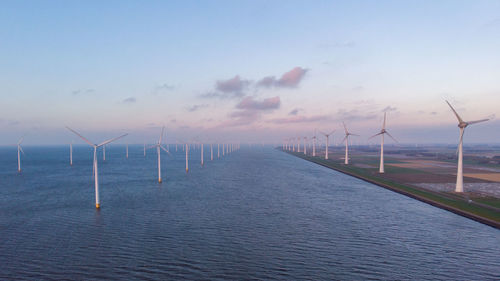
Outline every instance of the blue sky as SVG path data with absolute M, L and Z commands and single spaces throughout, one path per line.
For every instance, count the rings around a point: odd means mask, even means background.
M 467 119 L 500 116 L 500 88 L 498 80 L 500 73 L 500 1 L 170 1 L 2 1 L 0 12 L 0 144 L 14 143 L 22 135 L 27 134 L 26 143 L 33 144 L 67 143 L 72 137 L 63 127 L 70 126 L 99 140 L 121 132 L 130 132 L 129 141 L 140 143 L 151 140 L 163 124 L 167 127 L 167 139 L 203 139 L 209 141 L 220 139 L 278 142 L 285 136 L 311 134 L 315 128 L 323 130 L 339 129 L 342 119 L 354 130 L 366 137 L 375 133 L 380 125 L 383 110 L 387 111 L 392 133 L 403 142 L 455 142 L 458 134 L 454 118 L 442 99 L 449 99 Z M 465 142 L 499 142 L 500 123 L 495 120 L 471 127 Z

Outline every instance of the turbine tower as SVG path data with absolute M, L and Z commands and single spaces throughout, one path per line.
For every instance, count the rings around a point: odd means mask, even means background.
M 211 142 L 210 147 L 211 162 L 212 160 L 213 162 L 213 145 Z
M 162 182 L 161 171 L 161 150 L 163 150 L 168 153 L 170 154 L 168 150 L 162 145 L 162 140 L 164 133 L 164 131 L 165 127 L 162 127 L 161 135 L 160 136 L 158 142 L 150 147 L 148 148 L 156 148 L 157 152 L 158 164 L 158 182 L 160 183 Z
M 17 144 L 17 148 L 18 164 L 18 172 L 21 172 L 21 161 L 20 154 L 21 152 L 24 156 L 25 155 L 23 150 L 21 146 L 22 140 L 23 142 L 24 137 L 21 137 L 18 142 Z
M 328 134 L 320 131 L 320 133 L 324 135 L 326 137 L 325 152 L 325 159 L 328 160 L 328 152 L 329 140 L 329 136 L 335 132 L 335 130 L 333 130 L 329 133 Z
M 344 164 L 347 165 L 349 164 L 349 157 L 348 153 L 349 149 L 348 146 L 349 140 L 349 136 L 358 136 L 358 135 L 350 133 L 347 128 L 344 122 L 342 122 L 345 130 L 345 135 L 344 139 L 345 143 L 345 159 Z
M 370 137 L 370 139 L 376 136 L 381 135 L 381 143 L 380 156 L 380 160 L 379 173 L 383 173 L 385 172 L 384 165 L 384 135 L 386 134 L 392 139 L 396 142 L 398 141 L 385 129 L 386 127 L 386 112 L 384 112 L 384 119 L 382 128 L 380 132 Z
M 464 189 L 463 188 L 463 137 L 465 128 L 469 125 L 470 125 L 490 120 L 488 119 L 484 119 L 473 121 L 463 121 L 463 120 L 458 114 L 448 101 L 446 101 L 458 120 L 458 125 L 460 132 L 459 142 L 458 147 L 458 161 L 457 174 L 456 187 L 455 192 L 462 193 Z
M 72 148 L 73 140 L 70 144 L 70 165 L 73 165 L 73 146 Z
M 126 136 L 128 134 L 125 134 L 115 138 L 107 140 L 99 144 L 94 144 L 74 130 L 68 127 L 65 127 L 69 130 L 85 141 L 88 144 L 94 148 L 93 157 L 93 171 L 95 183 L 95 200 L 96 208 L 99 209 L 100 207 L 99 189 L 98 170 L 97 149 L 97 148 L 102 146 L 104 148 L 105 145 L 121 138 Z
M 304 146 L 303 144 L 304 150 L 304 155 L 307 155 L 307 137 L 304 137 Z
M 299 152 L 301 152 L 300 147 L 300 137 L 297 137 L 297 152 L 301 153 Z
M 188 173 L 188 159 L 189 145 L 187 142 L 185 145 L 185 160 L 186 164 L 185 162 L 186 166 L 185 164 L 186 173 Z
M 204 164 L 204 147 L 203 143 L 199 144 L 201 145 L 201 166 L 205 165 Z
M 312 156 L 315 157 L 316 155 L 316 138 L 317 140 L 316 134 L 316 130 L 315 133 L 313 137 L 312 136 L 313 142 L 313 149 Z

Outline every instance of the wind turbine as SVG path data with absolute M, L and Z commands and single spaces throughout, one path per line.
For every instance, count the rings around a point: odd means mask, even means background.
M 211 162 L 212 160 L 213 162 L 213 145 L 211 142 L 210 147 Z
M 186 166 L 186 173 L 188 173 L 188 157 L 189 149 L 189 145 L 187 142 L 185 145 L 185 150 L 186 160 L 185 158 Z
M 121 138 L 126 136 L 128 134 L 125 134 L 115 138 L 107 140 L 99 144 L 94 144 L 74 130 L 68 127 L 65 127 L 69 130 L 85 141 L 88 144 L 94 148 L 93 159 L 93 169 L 95 184 L 95 200 L 96 208 L 99 209 L 100 207 L 99 189 L 98 170 L 97 149 L 97 148 L 105 145 Z
M 103 149 L 103 161 L 106 161 L 106 147 L 104 144 Z
M 326 137 L 325 152 L 325 159 L 328 160 L 328 154 L 329 140 L 329 136 L 335 132 L 335 130 L 333 130 L 329 133 L 328 134 L 320 131 L 320 133 L 324 135 Z
M 312 136 L 313 142 L 313 152 L 312 156 L 315 157 L 316 155 L 316 138 L 317 140 L 316 133 L 316 129 L 313 138 Z
M 72 147 L 73 142 L 73 140 L 70 144 L 70 165 L 73 165 L 73 145 Z
M 300 147 L 300 137 L 297 137 L 297 152 L 301 153 L 299 152 L 301 152 Z
M 201 166 L 205 165 L 204 164 L 204 147 L 203 143 L 200 144 L 201 148 Z
M 358 136 L 358 135 L 350 133 L 347 128 L 344 122 L 342 122 L 345 130 L 345 135 L 344 139 L 345 143 L 345 159 L 344 164 L 347 165 L 349 164 L 348 148 L 349 136 Z
M 21 172 L 21 161 L 20 154 L 21 152 L 24 156 L 25 155 L 23 150 L 21 146 L 22 140 L 23 142 L 24 137 L 21 137 L 18 142 L 17 145 L 18 164 L 18 172 Z
M 220 158 L 220 143 L 218 143 L 217 146 L 217 158 Z
M 163 150 L 168 153 L 170 154 L 168 150 L 162 145 L 162 140 L 164 133 L 164 131 L 165 127 L 162 127 L 161 135 L 160 136 L 158 142 L 150 147 L 148 148 L 156 148 L 157 152 L 158 162 L 158 182 L 160 183 L 162 182 L 161 171 L 161 150 Z
M 128 147 L 128 143 L 126 143 L 126 158 L 128 159 L 129 154 L 128 151 L 129 153 Z
M 379 173 L 383 173 L 385 172 L 384 167 L 384 135 L 386 134 L 392 139 L 396 142 L 399 142 L 385 129 L 386 127 L 386 112 L 384 112 L 384 119 L 382 128 L 380 132 L 370 137 L 370 139 L 376 136 L 381 135 L 381 141 L 380 160 Z
M 457 118 L 459 123 L 458 122 L 458 126 L 460 131 L 460 135 L 458 147 L 458 161 L 457 174 L 456 187 L 455 192 L 463 193 L 463 137 L 465 128 L 469 125 L 470 125 L 490 120 L 488 119 L 484 119 L 473 121 L 463 121 L 463 120 L 458 114 L 448 101 L 445 102 L 449 105 L 449 106 Z
M 304 155 L 307 155 L 307 137 L 304 137 Z

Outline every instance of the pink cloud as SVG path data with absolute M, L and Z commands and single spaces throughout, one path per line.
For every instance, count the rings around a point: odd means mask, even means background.
M 293 88 L 297 87 L 302 80 L 305 76 L 308 70 L 301 67 L 296 67 L 291 70 L 285 73 L 278 79 L 275 78 L 275 76 L 268 76 L 264 78 L 257 82 L 257 87 L 268 87 L 266 88 L 272 87 Z
M 250 110 L 270 110 L 279 108 L 281 103 L 280 101 L 280 97 L 279 96 L 275 96 L 275 97 L 265 99 L 261 101 L 256 100 L 252 97 L 247 97 L 242 100 L 236 107 L 239 109 Z
M 283 118 L 278 118 L 272 119 L 267 122 L 271 123 L 280 124 L 301 123 L 307 123 L 319 121 L 323 121 L 329 119 L 329 116 L 323 115 L 318 115 L 316 116 L 307 117 L 303 116 L 295 116 Z

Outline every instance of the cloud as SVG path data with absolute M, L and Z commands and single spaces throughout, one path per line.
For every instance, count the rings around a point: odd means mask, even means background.
M 241 102 L 236 105 L 236 108 L 240 109 L 249 110 L 270 110 L 279 108 L 281 103 L 279 95 L 274 97 L 265 99 L 261 101 L 256 100 L 252 97 L 248 97 L 244 98 Z
M 386 107 L 381 111 L 384 112 L 390 112 L 395 111 L 398 109 L 395 107 L 388 106 Z
M 306 74 L 310 70 L 299 67 L 296 67 L 291 70 L 285 73 L 278 79 L 275 78 L 275 76 L 268 76 L 263 78 L 257 82 L 256 86 L 258 87 L 269 88 L 273 87 L 280 88 L 294 88 L 298 86 Z
M 247 88 L 251 81 L 247 80 L 242 80 L 239 75 L 236 75 L 236 76 L 230 79 L 226 80 L 220 80 L 216 81 L 216 84 L 215 89 L 225 94 L 229 94 L 237 96 L 239 96 L 243 95 L 243 91 Z
M 152 92 L 154 94 L 158 94 L 173 90 L 176 88 L 172 85 L 166 84 L 168 83 L 165 83 L 155 86 Z
M 74 90 L 71 92 L 73 95 L 86 94 L 92 93 L 96 90 L 88 88 L 90 89 L 82 89 Z
M 326 115 L 318 115 L 316 116 L 307 117 L 305 116 L 295 116 L 284 118 L 278 118 L 272 119 L 267 122 L 271 123 L 280 124 L 301 123 L 307 123 L 319 121 L 322 121 L 330 119 L 330 117 Z
M 131 97 L 124 99 L 122 102 L 122 103 L 127 104 L 134 103 L 136 102 L 136 98 L 132 97 Z
M 297 108 L 293 109 L 293 110 L 289 112 L 289 115 L 297 115 L 298 113 L 301 109 Z
M 343 109 L 339 109 L 335 116 L 335 119 L 343 121 L 356 121 L 367 120 L 376 119 L 379 115 L 373 112 L 364 113 L 360 113 L 360 111 L 356 109 L 354 109 L 347 111 Z
M 229 114 L 230 120 L 225 121 L 218 125 L 219 128 L 224 127 L 233 127 L 238 126 L 249 125 L 259 120 L 260 120 L 262 114 L 271 112 L 274 110 L 279 108 L 281 104 L 280 97 L 276 95 L 276 97 L 267 98 L 262 100 L 257 100 L 252 97 L 246 97 L 240 102 L 235 106 L 238 110 L 233 112 Z
M 203 108 L 208 107 L 208 104 L 197 104 L 199 105 L 194 105 L 190 107 L 187 108 L 187 111 L 192 112 L 196 111 Z

